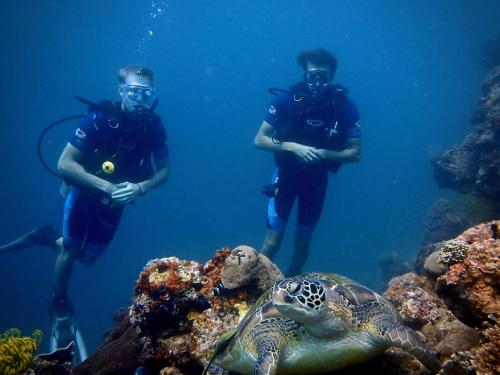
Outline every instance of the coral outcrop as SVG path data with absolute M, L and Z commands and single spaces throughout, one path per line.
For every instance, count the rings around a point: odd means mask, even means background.
M 238 246 L 232 251 L 226 248 L 220 249 L 205 265 L 194 261 L 180 260 L 174 257 L 155 259 L 147 263 L 137 280 L 132 304 L 127 313 L 123 312 L 117 314 L 115 328 L 108 334 L 103 346 L 93 354 L 85 362 L 74 369 L 74 374 L 115 373 L 132 373 L 137 367 L 142 366 L 152 373 L 175 374 L 200 374 L 211 355 L 220 335 L 234 328 L 263 290 L 274 283 L 283 274 L 273 263 L 248 246 Z M 220 293 L 220 288 L 224 288 L 224 293 Z
M 71 375 L 74 353 L 74 344 L 72 341 L 67 347 L 61 348 L 49 353 L 39 354 L 34 359 L 32 369 L 28 374 L 45 375 Z
M 220 335 L 234 328 L 265 288 L 283 275 L 267 258 L 263 258 L 252 248 L 240 246 L 232 250 L 225 248 L 220 250 L 205 264 L 170 257 L 149 261 L 137 280 L 132 307 L 115 315 L 116 327 L 108 334 L 102 347 L 90 356 L 88 360 L 73 369 L 73 374 L 132 374 L 139 366 L 150 373 L 167 374 L 200 374 L 212 354 Z M 405 324 L 419 331 L 432 349 L 439 353 L 439 359 L 443 366 L 439 375 L 476 374 L 493 374 L 499 371 L 500 325 L 495 311 L 499 311 L 500 243 L 499 221 L 492 221 L 469 229 L 456 237 L 436 244 L 429 253 L 435 256 L 435 263 L 444 266 L 441 272 L 433 275 L 425 272 L 419 275 L 409 272 L 392 279 L 384 296 L 393 302 Z M 336 372 L 335 375 L 350 375 L 367 372 L 392 375 L 411 374 L 429 375 L 429 371 L 408 353 L 392 348 L 375 360 Z
M 438 278 L 436 288 L 439 294 L 443 296 L 450 309 L 463 321 L 472 325 L 478 325 L 485 321 L 491 313 L 500 311 L 500 240 L 499 231 L 500 221 L 493 221 L 472 228 L 455 238 L 468 246 L 466 258 L 462 261 L 451 265 L 446 273 Z
M 429 316 L 435 318 L 433 324 L 425 323 L 421 330 L 426 336 L 431 346 L 440 353 L 443 364 L 440 374 L 491 374 L 500 373 L 500 327 L 498 315 L 500 304 L 500 221 L 496 220 L 469 228 L 454 239 L 433 244 L 434 251 L 425 260 L 426 268 L 429 272 L 429 264 L 436 263 L 447 266 L 438 278 L 421 276 L 418 280 L 425 278 L 435 291 L 434 295 L 442 301 L 438 311 L 443 311 L 443 303 L 445 314 L 426 314 L 429 304 L 425 297 L 421 305 L 423 312 L 416 315 L 423 317 L 419 320 L 420 324 Z M 412 284 L 408 282 L 403 287 L 407 289 L 406 293 L 414 293 Z M 400 296 L 403 302 L 398 305 L 403 307 L 409 302 L 405 296 Z M 391 293 L 395 295 L 402 292 L 401 288 Z M 403 317 L 405 312 L 400 306 Z

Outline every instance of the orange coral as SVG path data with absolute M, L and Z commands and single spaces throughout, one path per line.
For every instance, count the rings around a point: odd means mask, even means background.
M 491 312 L 500 311 L 500 240 L 496 234 L 500 225 L 500 221 L 493 221 L 469 229 L 456 238 L 468 244 L 467 256 L 463 262 L 452 265 L 447 273 L 438 278 L 436 288 L 443 294 L 450 296 L 449 300 L 455 305 L 449 307 L 455 311 L 460 311 L 458 315 L 468 314 L 467 320 L 473 320 L 480 322 L 486 319 Z
M 201 292 L 207 294 L 211 294 L 211 292 L 221 280 L 221 274 L 226 258 L 231 254 L 231 250 L 227 247 L 223 247 L 215 252 L 214 256 L 204 265 L 203 270 L 203 286 Z

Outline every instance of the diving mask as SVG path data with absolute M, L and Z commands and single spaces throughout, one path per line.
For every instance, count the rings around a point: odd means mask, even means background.
M 151 105 L 156 98 L 156 89 L 150 86 L 128 85 L 123 85 L 122 87 L 127 98 L 135 102 L 142 102 Z
M 316 69 L 314 70 L 309 70 L 304 73 L 304 80 L 307 85 L 312 86 L 327 86 L 330 84 L 331 80 L 331 76 L 329 71 L 327 70 L 320 69 Z

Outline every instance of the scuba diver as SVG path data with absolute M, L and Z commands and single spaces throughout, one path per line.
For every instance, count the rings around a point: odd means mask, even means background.
M 51 350 L 67 346 L 71 341 L 75 341 L 82 362 L 86 356 L 82 338 L 73 318 L 74 308 L 68 297 L 68 283 L 76 260 L 91 266 L 109 245 L 117 229 L 125 206 L 135 202 L 138 198 L 166 181 L 169 174 L 167 136 L 160 117 L 153 112 L 158 101 L 153 85 L 154 71 L 142 65 L 128 65 L 120 70 L 118 91 L 121 98 L 120 102 L 104 101 L 97 104 L 85 101 L 90 106 L 88 115 L 84 117 L 62 152 L 58 162 L 58 169 L 64 181 L 61 190 L 65 199 L 62 235 L 52 227 L 47 226 L 36 229 L 8 244 L 0 247 L 0 253 L 22 249 L 34 245 L 46 245 L 59 251 L 55 264 L 55 276 L 50 314 L 52 325 Z
M 296 197 L 298 202 L 297 220 L 293 254 L 290 266 L 286 274 L 290 276 L 299 274 L 308 256 L 312 234 L 321 214 L 327 189 L 328 173 L 336 173 L 343 163 L 357 163 L 361 157 L 361 133 L 358 110 L 354 102 L 347 96 L 347 88 L 332 82 L 337 66 L 337 58 L 325 49 L 318 48 L 305 51 L 299 54 L 297 61 L 303 70 L 303 81 L 291 86 L 289 91 L 274 89 L 268 90 L 277 95 L 272 102 L 254 140 L 254 147 L 273 152 L 276 166 L 271 183 L 263 188 L 263 193 L 269 198 L 267 214 L 267 230 L 261 252 L 272 260 L 279 249 L 290 212 Z

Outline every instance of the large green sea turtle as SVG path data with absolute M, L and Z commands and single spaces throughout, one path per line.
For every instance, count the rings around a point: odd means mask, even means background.
M 391 346 L 402 348 L 413 355 L 431 370 L 439 369 L 439 363 L 435 355 L 423 342 L 414 330 L 401 324 L 399 314 L 387 299 L 365 287 L 344 277 L 332 274 L 309 273 L 277 281 L 267 292 L 263 294 L 234 331 L 229 332 L 222 336 L 210 363 L 243 374 L 308 374 L 325 372 L 346 367 L 364 361 L 381 353 Z

